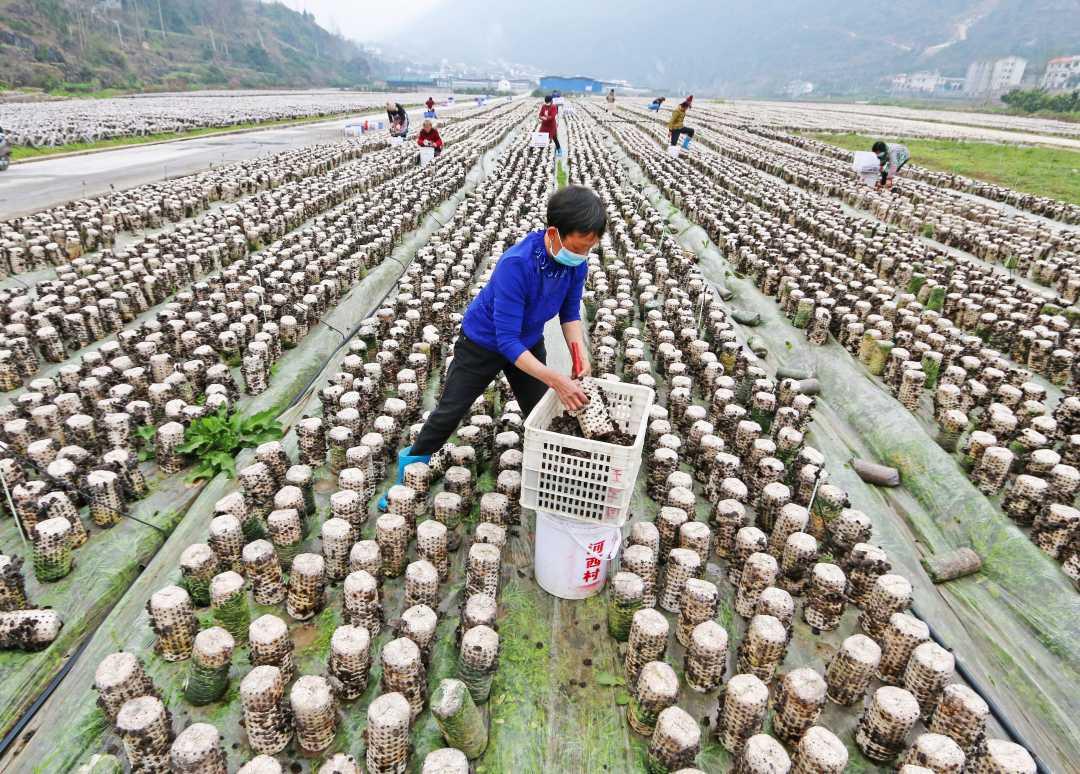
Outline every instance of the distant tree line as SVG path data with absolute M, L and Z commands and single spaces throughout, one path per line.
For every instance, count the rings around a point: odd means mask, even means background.
M 1053 94 L 1039 89 L 1025 90 L 1018 89 L 1009 92 L 1002 96 L 1002 102 L 1015 109 L 1029 113 L 1045 112 L 1066 113 L 1080 113 L 1080 89 L 1065 93 Z

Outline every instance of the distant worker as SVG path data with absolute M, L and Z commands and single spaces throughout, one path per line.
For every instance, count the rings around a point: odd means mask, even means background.
M 387 112 L 389 128 L 391 137 L 398 137 L 405 138 L 408 132 L 409 122 L 408 116 L 406 110 L 400 103 L 392 102 L 387 102 Z
M 435 156 L 439 156 L 443 148 L 443 141 L 437 130 L 430 119 L 425 119 L 418 135 L 418 145 L 421 147 L 433 147 L 435 151 Z
M 905 145 L 894 143 L 888 143 L 879 140 L 873 144 L 872 150 L 878 159 L 880 171 L 880 179 L 875 187 L 879 189 L 884 188 L 891 188 L 895 177 L 910 159 L 910 152 Z
M 614 110 L 615 96 L 615 91 L 613 87 L 609 92 L 606 97 L 607 107 L 607 112 L 610 113 Z
M 432 118 L 437 118 L 435 111 L 435 102 L 433 98 L 429 96 L 425 103 L 424 103 L 427 109 L 427 117 Z
M 12 153 L 12 149 L 6 137 L 6 135 L 2 127 L 0 127 L 0 171 L 6 170 L 10 164 L 10 158 Z
M 667 125 L 670 132 L 670 145 L 675 146 L 678 142 L 680 135 L 684 136 L 682 146 L 684 150 L 689 148 L 690 142 L 695 133 L 695 129 L 684 126 L 684 122 L 687 110 L 691 107 L 692 103 L 693 95 L 690 95 L 673 111 Z
M 659 112 L 660 108 L 665 100 L 665 97 L 656 97 L 648 107 L 648 110 L 655 112 Z
M 557 120 L 558 110 L 558 106 L 553 103 L 553 98 L 550 94 L 544 97 L 544 104 L 540 107 L 539 118 L 540 123 L 538 132 L 547 134 L 554 145 L 556 150 L 556 157 L 562 157 L 561 147 L 558 138 Z

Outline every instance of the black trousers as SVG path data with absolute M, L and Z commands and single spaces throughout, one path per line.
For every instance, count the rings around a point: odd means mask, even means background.
M 695 131 L 692 127 L 682 127 L 671 131 L 671 136 L 670 145 L 676 145 L 680 136 L 684 134 L 690 136 L 688 137 L 693 138 Z
M 474 402 L 488 387 L 500 372 L 504 372 L 522 411 L 523 418 L 527 417 L 548 389 L 545 384 L 521 370 L 498 353 L 482 347 L 461 334 L 454 348 L 454 356 L 447 374 L 442 397 L 437 406 L 430 414 L 411 449 L 411 455 L 427 455 L 437 452 L 454 432 Z M 546 351 L 542 340 L 529 351 L 542 362 L 546 362 Z

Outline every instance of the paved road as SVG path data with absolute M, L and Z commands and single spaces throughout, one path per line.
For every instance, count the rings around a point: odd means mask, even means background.
M 0 219 L 32 213 L 73 200 L 106 192 L 113 186 L 119 190 L 150 182 L 192 173 L 225 163 L 237 161 L 302 145 L 340 140 L 343 126 L 358 119 L 355 115 L 322 122 L 240 134 L 211 136 L 158 145 L 135 146 L 91 154 L 16 164 L 0 175 Z M 423 108 L 409 111 L 412 126 L 416 128 Z M 361 115 L 385 120 L 385 112 Z M 453 108 L 440 110 L 449 112 L 473 104 L 464 102 Z

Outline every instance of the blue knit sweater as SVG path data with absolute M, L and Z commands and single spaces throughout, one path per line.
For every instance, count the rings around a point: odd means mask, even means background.
M 471 303 L 463 317 L 462 328 L 467 337 L 484 348 L 496 351 L 512 363 L 541 340 L 545 323 L 558 313 L 561 324 L 579 320 L 581 299 L 588 268 L 587 263 L 571 268 L 559 264 L 548 253 L 544 243 L 544 230 L 532 232 L 505 252 L 499 259 L 489 281 Z

